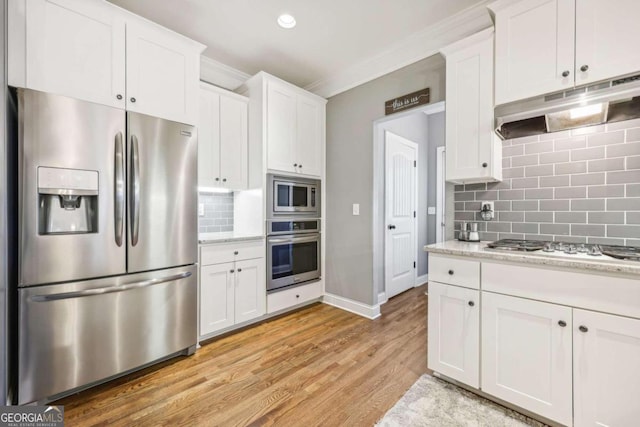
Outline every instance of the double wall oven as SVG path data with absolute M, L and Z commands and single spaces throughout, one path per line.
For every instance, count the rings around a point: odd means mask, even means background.
M 320 247 L 321 243 L 320 198 L 320 181 L 315 180 L 268 175 L 267 210 L 267 291 L 272 292 L 285 289 L 319 279 L 321 275 L 321 254 Z

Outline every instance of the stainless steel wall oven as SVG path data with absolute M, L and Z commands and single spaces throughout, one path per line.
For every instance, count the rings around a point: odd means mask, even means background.
M 320 224 L 320 219 L 280 219 L 267 221 L 268 236 L 267 243 L 267 291 L 271 292 L 294 286 L 311 281 L 318 280 L 321 276 L 321 254 L 320 247 L 321 243 Z

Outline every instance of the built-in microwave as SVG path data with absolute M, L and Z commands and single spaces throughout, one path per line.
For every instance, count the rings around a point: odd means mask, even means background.
M 267 211 L 268 217 L 273 218 L 285 216 L 295 217 L 300 216 L 305 216 L 317 218 L 320 217 L 320 181 L 311 179 L 286 177 L 268 174 L 267 199 Z

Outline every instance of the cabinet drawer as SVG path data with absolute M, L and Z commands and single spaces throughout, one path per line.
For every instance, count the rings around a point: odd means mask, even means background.
M 265 257 L 265 251 L 264 240 L 259 241 L 245 242 L 234 242 L 214 244 L 201 246 L 200 261 L 202 266 L 221 263 L 237 261 Z
M 480 277 L 480 262 L 431 254 L 429 256 L 429 267 L 428 271 L 429 277 L 429 281 L 433 281 L 460 286 L 475 289 L 479 289 Z
M 313 283 L 278 292 L 272 293 L 267 295 L 267 313 L 274 313 L 317 298 L 320 298 L 322 294 L 322 283 L 319 281 Z
M 640 318 L 640 280 L 629 277 L 592 273 L 587 274 L 575 271 L 568 271 L 555 269 L 548 267 L 541 268 L 499 263 L 483 262 L 482 267 L 482 290 L 505 294 L 569 306 L 631 317 Z

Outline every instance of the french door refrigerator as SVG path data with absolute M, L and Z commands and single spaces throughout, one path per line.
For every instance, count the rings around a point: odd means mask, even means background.
M 196 208 L 197 192 L 196 130 L 191 126 L 56 95 L 18 88 L 18 192 L 19 196 L 18 341 L 18 403 L 45 402 L 178 353 L 191 353 L 195 348 L 197 337 L 197 282 L 196 278 L 197 226 Z

